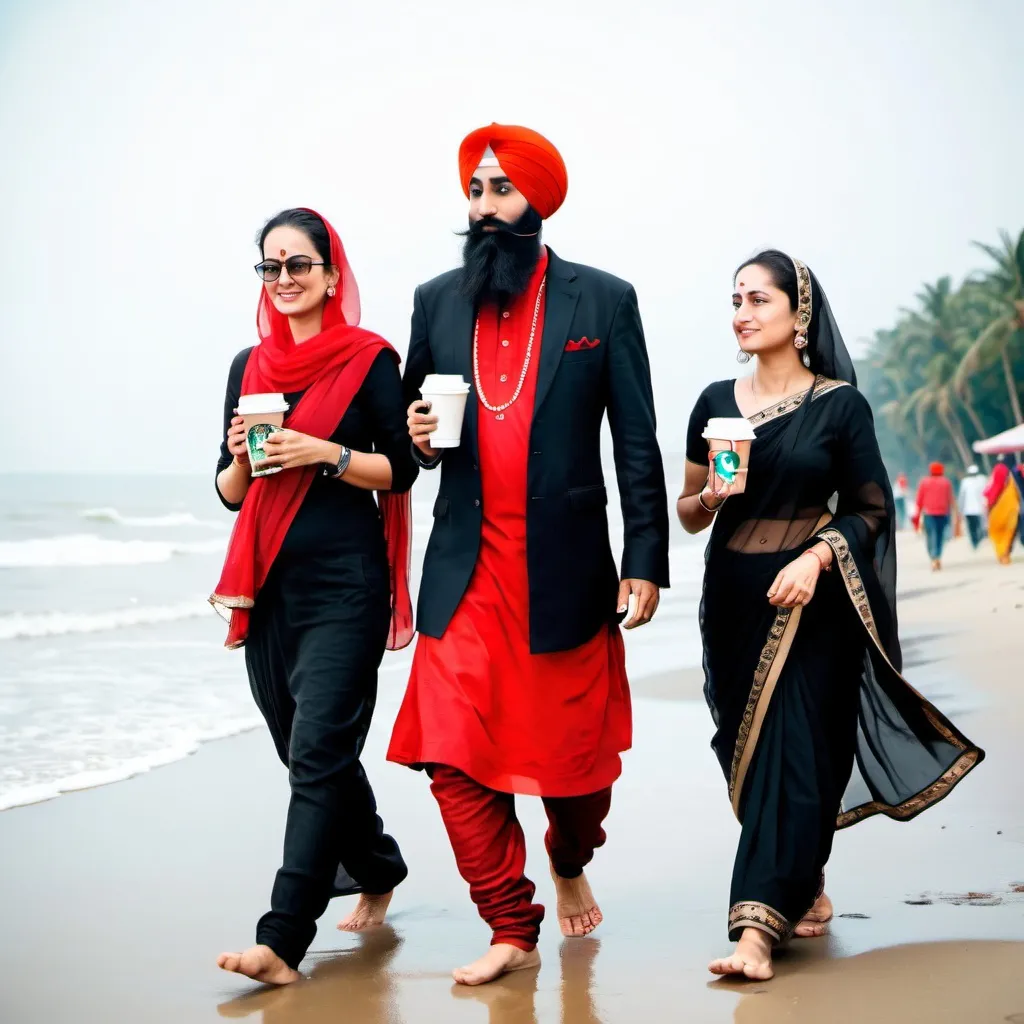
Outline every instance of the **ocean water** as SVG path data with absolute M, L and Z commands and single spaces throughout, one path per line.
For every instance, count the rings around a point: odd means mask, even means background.
M 119 780 L 191 754 L 200 743 L 235 734 L 262 722 L 249 692 L 242 653 L 223 649 L 226 626 L 205 599 L 217 581 L 233 518 L 217 501 L 211 476 L 85 476 L 40 474 L 0 476 L 0 809 L 50 798 L 66 792 Z M 673 522 L 672 584 L 652 625 L 627 634 L 628 666 L 633 679 L 700 662 L 696 615 L 704 542 L 685 536 Z M 414 490 L 413 587 L 417 586 L 439 475 L 422 474 Z M 411 659 L 412 649 L 384 656 L 381 684 L 401 688 Z M 676 493 L 683 461 L 666 458 L 670 497 Z M 609 507 L 614 543 L 620 544 L 621 522 L 614 497 Z M 614 470 L 609 466 L 606 477 L 614 496 Z

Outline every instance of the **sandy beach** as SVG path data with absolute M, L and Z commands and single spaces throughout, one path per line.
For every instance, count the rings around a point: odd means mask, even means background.
M 0 1019 L 6 1024 L 187 1024 L 237 1017 L 270 1024 L 467 1022 L 589 1024 L 677 1021 L 771 1024 L 775 1022 L 1024 1022 L 1024 743 L 1024 647 L 1024 562 L 1002 569 L 985 547 L 975 555 L 963 539 L 950 546 L 944 572 L 931 574 L 918 538 L 902 537 L 900 614 L 909 678 L 987 750 L 988 759 L 949 799 L 908 825 L 874 819 L 838 835 L 827 884 L 839 915 L 826 939 L 795 941 L 779 959 L 777 978 L 768 984 L 715 981 L 706 963 L 727 949 L 725 925 L 731 859 L 738 831 L 708 742 L 711 728 L 696 670 L 634 680 L 635 736 L 608 822 L 609 841 L 589 873 L 606 918 L 592 939 L 563 941 L 550 914 L 541 940 L 543 967 L 473 991 L 452 986 L 449 970 L 481 953 L 489 936 L 467 897 L 424 777 L 383 761 L 402 681 L 388 678 L 364 759 L 387 824 L 402 844 L 412 872 L 394 900 L 391 924 L 357 939 L 334 930 L 350 901 L 332 902 L 303 970 L 309 979 L 283 990 L 266 990 L 216 969 L 216 953 L 249 944 L 277 865 L 288 793 L 286 775 L 262 729 L 203 746 L 195 756 L 123 782 L 0 813 L 0 872 L 4 929 L 0 974 Z M 551 904 L 539 801 L 520 800 L 540 900 Z

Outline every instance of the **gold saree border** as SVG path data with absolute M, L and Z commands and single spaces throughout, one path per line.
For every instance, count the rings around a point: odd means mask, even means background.
M 818 537 L 828 543 L 832 549 L 847 593 L 873 644 L 890 668 L 910 691 L 920 700 L 927 719 L 947 743 L 963 751 L 954 763 L 934 782 L 918 793 L 898 805 L 890 805 L 880 801 L 871 801 L 847 811 L 841 811 L 837 818 L 837 829 L 845 828 L 879 812 L 897 820 L 909 820 L 949 794 L 956 784 L 983 759 L 983 752 L 971 743 L 917 690 L 896 670 L 882 644 L 871 605 L 849 544 L 844 535 L 834 527 L 829 526 L 819 532 Z
M 760 656 L 747 702 L 737 735 L 730 772 L 729 795 L 734 813 L 739 820 L 739 808 L 745 779 L 776 684 L 787 659 L 802 613 L 802 606 L 791 608 L 780 608 L 771 626 Z
M 779 677 L 784 667 L 796 633 L 802 613 L 802 606 L 778 609 L 759 659 L 748 700 L 739 728 L 730 769 L 729 792 L 730 801 L 737 819 L 746 775 Z M 815 524 L 814 534 L 831 521 L 831 514 L 826 511 Z
M 778 943 L 784 942 L 792 933 L 793 925 L 780 913 L 769 905 L 754 901 L 740 901 L 730 907 L 728 918 L 729 935 L 731 937 L 735 930 L 750 927 L 756 928 L 767 933 Z
M 228 596 L 215 593 L 208 598 L 208 602 L 216 609 L 218 605 L 229 608 L 252 609 L 255 603 L 253 599 L 243 596 Z
M 794 411 L 802 405 L 806 398 L 807 390 L 784 399 L 779 403 L 748 417 L 748 421 L 754 426 L 769 422 Z M 842 387 L 851 386 L 846 382 L 817 375 L 811 397 L 813 401 Z

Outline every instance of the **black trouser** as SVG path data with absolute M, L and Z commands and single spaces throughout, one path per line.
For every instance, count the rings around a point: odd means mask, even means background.
M 290 966 L 297 967 L 316 933 L 316 922 L 332 896 L 345 892 L 387 893 L 406 877 L 407 869 L 396 842 L 384 832 L 370 784 L 359 761 L 374 709 L 378 669 L 386 642 L 390 619 L 387 569 L 371 558 L 356 555 L 330 559 L 324 564 L 277 564 L 258 598 L 246 647 L 246 662 L 254 697 L 267 722 L 279 754 L 289 770 L 291 789 L 282 863 L 273 886 L 270 911 L 258 921 L 256 943 L 268 945 Z
M 984 521 L 982 515 L 965 515 L 965 518 L 971 543 L 973 548 L 977 549 L 981 541 L 985 535 Z

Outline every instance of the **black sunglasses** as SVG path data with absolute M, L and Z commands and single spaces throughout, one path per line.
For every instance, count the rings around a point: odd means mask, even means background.
M 282 266 L 286 268 L 290 277 L 295 278 L 308 275 L 312 267 L 325 265 L 325 261 L 314 261 L 310 257 L 295 255 L 287 258 L 283 263 L 278 260 L 265 260 L 255 266 L 255 270 L 264 282 L 273 282 L 279 279 L 281 272 Z

